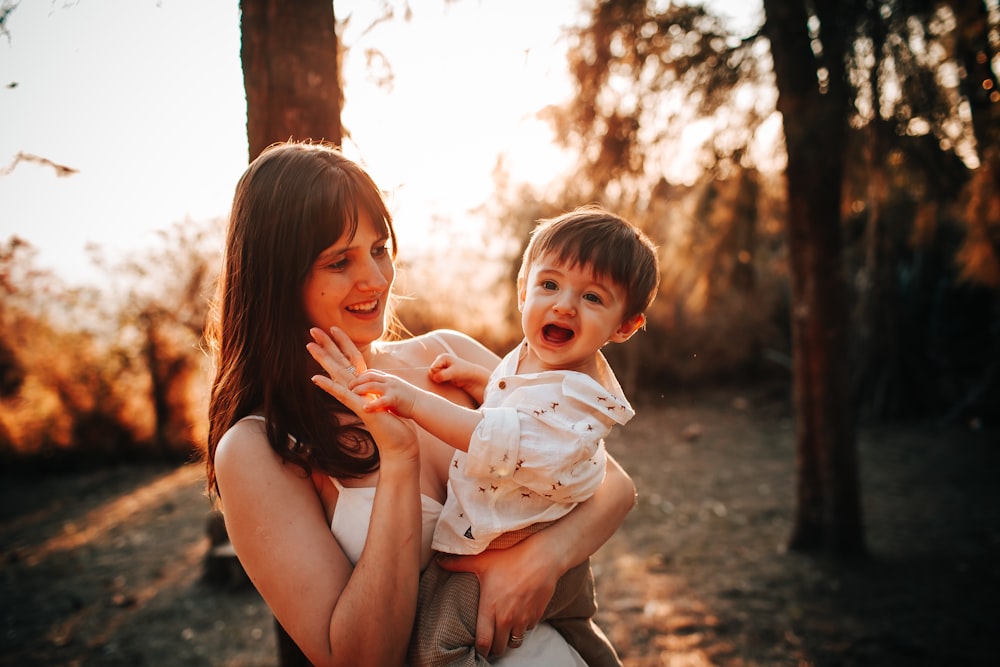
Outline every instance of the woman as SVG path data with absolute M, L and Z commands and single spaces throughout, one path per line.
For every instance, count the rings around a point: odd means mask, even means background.
M 345 332 L 336 342 L 353 355 L 325 365 L 333 380 L 347 383 L 359 369 L 374 368 L 390 372 L 466 406 L 473 402 L 458 386 L 430 383 L 426 368 L 444 351 L 491 368 L 499 361 L 491 351 L 465 336 L 448 330 L 394 342 L 385 340 L 396 245 L 391 218 L 378 188 L 364 170 L 329 146 L 291 143 L 270 148 L 250 165 L 237 186 L 227 237 L 213 341 L 217 365 L 210 403 L 210 429 L 206 463 L 209 489 L 221 502 L 229 537 L 244 568 L 282 626 L 314 665 L 402 665 L 414 619 L 419 573 L 430 557 L 429 540 L 446 492 L 447 468 L 453 450 L 411 423 L 387 413 L 366 413 L 363 397 L 346 398 L 343 405 L 313 385 L 310 378 L 322 371 L 305 347 L 312 340 L 336 350 L 324 336 L 333 326 Z M 634 503 L 634 486 L 618 465 L 610 461 L 606 481 L 593 498 L 550 527 L 509 549 L 457 560 L 447 567 L 477 574 L 481 585 L 476 644 L 482 654 L 505 655 L 509 643 L 521 646 L 504 657 L 501 664 L 579 664 L 573 650 L 540 617 L 560 576 L 594 552 L 615 530 Z

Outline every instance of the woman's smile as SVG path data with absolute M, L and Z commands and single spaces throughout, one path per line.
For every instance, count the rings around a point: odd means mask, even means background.
M 347 306 L 346 310 L 355 315 L 377 315 L 380 309 L 380 299 L 375 299 L 373 300 Z

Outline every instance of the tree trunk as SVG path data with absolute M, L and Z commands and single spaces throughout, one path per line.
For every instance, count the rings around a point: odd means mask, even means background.
M 290 140 L 324 140 L 339 146 L 343 137 L 340 118 L 342 97 L 339 76 L 338 43 L 335 28 L 333 4 L 331 0 L 241 0 L 241 54 L 247 103 L 247 128 L 250 160 L 272 143 Z
M 991 65 L 997 54 L 996 42 L 990 40 L 991 22 L 989 18 L 986 3 L 981 0 L 949 0 L 949 4 L 956 15 L 958 28 L 956 34 L 955 54 L 965 71 L 959 82 L 959 87 L 962 94 L 969 103 L 972 114 L 972 123 L 981 161 L 986 150 L 997 142 L 1000 117 L 1000 105 L 996 98 L 1000 88 L 1000 81 Z
M 339 146 L 342 140 L 341 114 L 342 96 L 339 74 L 339 50 L 335 27 L 333 0 L 240 0 L 242 45 L 241 54 L 247 103 L 247 127 L 250 161 L 272 143 L 290 140 L 323 140 Z M 279 664 L 283 667 L 297 667 L 309 664 L 304 655 L 276 622 Z
M 788 242 L 792 302 L 793 396 L 796 426 L 797 500 L 790 549 L 808 551 L 823 550 L 839 558 L 858 556 L 865 552 L 857 466 L 855 419 L 850 401 L 848 313 L 841 235 L 841 204 L 847 124 L 848 99 L 844 71 L 844 55 L 849 33 L 844 16 L 855 16 L 852 3 L 820 3 L 822 54 L 813 55 L 806 3 L 800 0 L 765 0 L 765 33 L 770 41 L 779 96 L 777 106 L 783 118 L 787 152 Z
M 144 310 L 138 317 L 144 339 L 142 354 L 150 375 L 150 398 L 153 408 L 154 423 L 153 428 L 153 445 L 161 456 L 166 456 L 170 448 L 168 430 L 171 419 L 170 405 L 167 396 L 167 382 L 163 372 L 164 365 L 161 355 L 156 315 Z

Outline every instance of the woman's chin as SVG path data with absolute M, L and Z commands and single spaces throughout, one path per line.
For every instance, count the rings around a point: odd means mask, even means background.
M 381 313 L 378 313 L 369 318 L 365 317 L 353 317 L 351 323 L 345 322 L 345 330 L 353 341 L 358 345 L 366 345 L 381 338 L 385 332 L 385 323 Z

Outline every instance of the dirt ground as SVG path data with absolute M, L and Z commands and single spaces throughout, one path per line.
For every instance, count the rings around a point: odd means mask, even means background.
M 860 438 L 865 524 L 871 558 L 845 567 L 785 551 L 793 505 L 794 460 L 792 426 L 783 391 L 718 391 L 687 397 L 645 396 L 636 401 L 639 416 L 609 439 L 608 448 L 634 477 L 640 494 L 638 506 L 594 559 L 601 609 L 598 617 L 629 667 L 871 666 L 993 665 L 1000 620 L 996 607 L 1000 583 L 1000 434 L 996 429 L 908 424 L 862 428 Z M 198 467 L 131 466 L 84 474 L 37 477 L 0 475 L 0 665 L 203 666 L 274 666 L 277 662 L 272 616 L 252 588 L 210 586 L 202 580 L 208 508 Z

